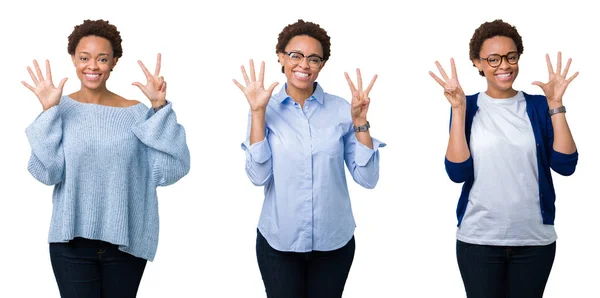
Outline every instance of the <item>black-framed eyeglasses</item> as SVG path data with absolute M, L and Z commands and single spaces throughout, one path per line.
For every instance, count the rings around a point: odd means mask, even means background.
M 510 52 L 505 55 L 501 55 L 495 54 L 490 55 L 486 58 L 478 58 L 481 60 L 486 60 L 491 67 L 495 68 L 499 67 L 502 63 L 502 61 L 505 57 L 508 64 L 513 65 L 517 64 L 519 59 L 519 53 L 515 51 L 514 52 Z
M 282 52 L 287 55 L 288 55 L 290 59 L 289 60 L 292 65 L 296 65 L 300 64 L 306 57 L 309 67 L 317 70 L 320 67 L 324 60 L 324 58 L 314 54 L 307 56 L 299 52 Z

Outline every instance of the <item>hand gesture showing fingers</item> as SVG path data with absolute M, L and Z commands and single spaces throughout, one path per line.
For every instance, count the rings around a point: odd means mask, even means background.
M 461 108 L 466 107 L 466 98 L 465 94 L 460 85 L 458 80 L 457 75 L 455 64 L 453 58 L 451 60 L 451 68 L 452 76 L 450 79 L 438 61 L 435 62 L 436 65 L 443 79 L 441 79 L 432 72 L 430 71 L 429 73 L 433 79 L 437 81 L 444 89 L 444 94 L 447 99 L 453 108 Z
M 347 73 L 344 73 L 352 94 L 351 107 L 351 115 L 353 122 L 359 121 L 360 122 L 366 122 L 366 118 L 370 102 L 369 94 L 378 76 L 375 74 L 371 81 L 366 90 L 363 90 L 361 73 L 359 68 L 356 69 L 357 77 L 357 89 Z M 364 123 L 359 124 L 363 125 Z
M 161 61 L 161 53 L 157 54 L 157 59 L 155 71 L 154 75 L 151 74 L 142 62 L 138 59 L 138 64 L 139 64 L 146 77 L 147 81 L 146 85 L 136 82 L 132 83 L 132 85 L 137 86 L 144 94 L 150 101 L 153 107 L 158 107 L 166 102 L 166 93 L 167 83 L 161 75 L 160 77 Z
M 20 82 L 35 94 L 42 105 L 44 111 L 45 111 L 59 103 L 67 77 L 62 79 L 57 87 L 54 86 L 52 79 L 50 64 L 48 60 L 46 60 L 46 77 L 45 79 L 36 60 L 33 61 L 36 72 L 35 75 L 29 66 L 27 68 L 29 74 L 34 83 L 35 87 L 31 86 L 24 81 Z
M 265 63 L 261 61 L 261 67 L 258 80 L 256 78 L 253 60 L 250 60 L 250 78 L 249 78 L 243 65 L 241 69 L 246 86 L 245 87 L 236 80 L 234 78 L 233 81 L 244 94 L 246 97 L 251 109 L 253 112 L 260 111 L 265 111 L 274 88 L 278 85 L 278 82 L 272 83 L 268 89 L 264 89 L 264 73 Z
M 558 52 L 558 57 L 557 62 L 556 73 L 554 70 L 550 58 L 548 54 L 546 54 L 546 59 L 548 70 L 549 75 L 549 79 L 548 83 L 542 83 L 538 81 L 533 82 L 532 84 L 541 87 L 547 99 L 550 108 L 556 108 L 562 106 L 562 98 L 568 86 L 572 80 L 576 78 L 579 72 L 575 72 L 571 77 L 567 79 L 567 74 L 569 70 L 572 59 L 568 58 L 567 65 L 561 74 L 562 61 L 561 52 Z

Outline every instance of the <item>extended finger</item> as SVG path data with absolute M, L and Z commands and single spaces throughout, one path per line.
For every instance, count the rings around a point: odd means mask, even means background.
M 52 78 L 50 65 L 49 60 L 47 60 L 45 61 L 46 71 L 46 78 L 51 81 L 52 81 Z
M 437 61 L 435 61 L 436 67 L 437 67 L 439 71 L 442 76 L 442 78 L 446 81 L 450 80 L 449 79 L 446 73 L 439 62 Z
M 255 82 L 256 80 L 255 70 L 253 61 L 251 58 L 250 63 L 250 70 L 251 82 Z
M 362 85 L 362 78 L 361 73 L 359 68 L 356 69 L 357 77 L 357 83 L 358 87 L 357 89 L 361 91 L 363 90 Z
M 275 83 L 272 83 L 268 89 L 267 89 L 269 93 L 272 93 L 275 87 L 280 83 L 276 82 L 273 82 Z
M 573 74 L 567 81 L 569 83 L 578 76 L 579 72 L 577 72 Z
M 30 90 L 35 93 L 35 88 L 31 86 L 24 81 L 21 81 L 22 84 Z
M 142 70 L 144 73 L 147 79 L 150 79 L 152 76 L 141 60 L 138 60 L 138 63 L 142 69 Z
M 157 55 L 157 61 L 155 71 L 155 76 L 158 76 L 160 72 L 161 68 L 161 55 L 159 52 Z
M 352 93 L 355 93 L 353 92 L 357 90 L 356 89 L 348 74 L 345 71 L 344 73 L 345 77 L 347 81 Z
M 373 78 L 367 88 L 365 92 L 365 93 L 368 97 L 368 95 L 374 85 L 375 82 L 378 76 L 376 73 Z
M 547 67 L 548 69 L 549 75 L 550 80 L 552 76 L 552 75 L 554 72 L 554 71 L 550 58 L 548 54 L 546 54 Z
M 245 90 L 244 86 L 240 84 L 237 80 L 233 79 L 234 84 L 243 92 L 245 92 Z
M 134 83 L 131 84 L 135 86 L 136 86 L 142 91 L 145 96 L 149 98 L 150 97 L 146 89 L 142 84 L 138 82 L 134 82 Z
M 259 74 L 259 82 L 261 82 L 261 86 L 262 85 L 264 78 L 264 72 L 265 64 L 263 60 L 261 63 L 261 66 Z
M 38 80 L 29 66 L 27 66 L 27 69 L 29 74 L 33 81 L 36 86 L 40 83 L 39 82 Z
M 560 51 L 559 51 L 557 55 L 557 63 L 556 74 L 561 74 L 562 62 L 562 55 Z
M 246 84 L 246 86 L 250 85 L 250 82 L 247 74 L 245 69 L 243 65 L 242 64 L 241 69 L 242 73 L 244 78 L 244 80 Z
M 563 78 L 564 76 L 565 78 L 568 73 L 572 60 L 573 59 L 569 58 L 566 65 L 564 70 L 562 74 Z
M 61 90 L 61 94 L 62 92 L 62 90 L 68 78 L 63 78 L 60 82 L 58 86 L 58 89 Z
M 451 68 L 452 78 L 456 78 L 457 80 L 457 73 L 454 59 L 452 57 L 451 59 Z
M 38 74 L 39 81 L 43 81 L 44 79 L 44 78 L 42 74 L 41 70 L 36 60 L 34 60 L 34 64 L 36 71 L 37 76 Z
M 444 88 L 445 88 L 445 82 L 436 75 L 431 71 L 429 71 L 430 76 L 435 80 L 439 83 L 438 84 Z

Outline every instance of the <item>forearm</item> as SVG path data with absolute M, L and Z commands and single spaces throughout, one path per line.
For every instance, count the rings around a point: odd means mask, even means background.
M 555 151 L 565 154 L 573 154 L 577 149 L 574 140 L 567 122 L 565 113 L 558 113 L 551 116 L 552 125 L 554 133 L 554 138 L 553 147 Z
M 252 111 L 251 121 L 250 136 L 250 145 L 261 141 L 265 139 L 266 111 L 264 109 L 259 111 Z
M 359 142 L 367 147 L 371 149 L 373 149 L 373 143 L 369 130 L 362 132 L 355 132 L 355 135 L 358 141 Z M 353 125 L 355 126 L 359 126 L 366 125 L 367 121 L 366 119 L 354 119 L 353 121 Z
M 465 132 L 465 122 L 466 108 L 452 109 L 452 119 L 446 157 L 450 161 L 456 163 L 463 162 L 469 158 L 470 154 L 467 144 Z

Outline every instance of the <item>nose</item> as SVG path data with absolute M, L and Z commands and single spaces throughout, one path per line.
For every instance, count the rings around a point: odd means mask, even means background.
M 305 57 L 300 61 L 299 66 L 300 66 L 305 69 L 308 69 L 310 67 L 308 63 L 308 57 Z
M 96 60 L 92 59 L 90 59 L 90 62 L 88 64 L 88 68 L 93 69 L 98 69 L 98 64 Z
M 504 56 L 501 57 L 501 62 L 499 66 L 499 68 L 505 69 L 510 67 L 510 64 L 508 62 L 508 57 Z

